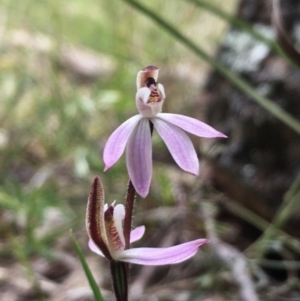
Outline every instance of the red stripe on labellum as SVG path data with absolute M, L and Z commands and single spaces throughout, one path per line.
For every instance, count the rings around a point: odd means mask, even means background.
M 120 238 L 117 228 L 116 228 L 113 216 L 114 211 L 114 207 L 112 206 L 110 206 L 106 211 L 104 215 L 105 219 L 105 224 L 108 241 L 109 245 L 111 250 L 115 251 L 119 251 L 122 250 L 123 246 L 123 244 Z
M 160 95 L 157 89 L 153 90 L 149 96 L 147 103 L 159 102 L 161 99 Z

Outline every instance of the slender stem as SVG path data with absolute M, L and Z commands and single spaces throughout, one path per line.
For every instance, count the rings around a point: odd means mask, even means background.
M 267 229 L 272 227 L 270 223 L 251 211 L 229 198 L 226 198 L 225 207 L 231 212 L 237 216 L 241 217 L 241 218 L 257 228 L 263 232 L 267 232 Z M 285 244 L 295 252 L 300 255 L 300 241 L 286 233 L 278 227 L 274 229 L 278 240 Z M 254 247 L 254 245 L 248 247 L 245 253 L 246 253 Z M 258 241 L 255 243 L 254 244 L 258 243 Z
M 127 264 L 123 262 L 115 261 L 110 261 L 110 267 L 112 278 L 113 285 L 115 294 L 117 301 L 128 301 L 128 283 L 127 278 L 128 280 Z
M 131 180 L 129 180 L 125 204 L 125 210 L 124 227 L 125 249 L 130 249 L 130 236 L 132 223 L 133 209 L 134 205 L 134 201 L 136 197 L 136 191 L 133 185 Z M 116 282 L 114 278 L 114 265 L 112 262 L 111 267 L 111 272 L 113 280 L 115 294 L 117 299 L 117 301 L 119 301 L 118 297 L 118 293 L 117 291 L 118 287 L 116 286 Z M 124 277 L 128 282 L 129 272 L 129 263 L 121 263 L 123 264 L 122 269 L 126 275 L 124 275 Z M 127 282 L 127 287 L 126 293 L 128 296 L 128 284 Z
M 125 206 L 125 210 L 124 229 L 125 245 L 125 249 L 129 249 L 130 247 L 130 236 L 132 221 L 133 209 L 136 192 L 131 180 L 129 180 L 127 191 L 126 201 Z

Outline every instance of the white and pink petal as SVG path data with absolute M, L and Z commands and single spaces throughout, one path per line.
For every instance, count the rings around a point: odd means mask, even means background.
M 158 83 L 157 86 L 158 89 L 160 93 L 162 99 L 163 101 L 166 97 L 164 86 L 162 84 Z
M 157 114 L 157 118 L 159 118 L 172 124 L 177 126 L 186 131 L 197 136 L 201 137 L 210 138 L 214 138 L 218 137 L 222 138 L 226 138 L 227 136 L 220 132 L 216 130 L 212 127 L 205 123 L 193 118 L 187 116 L 176 114 L 164 113 L 161 113 Z
M 163 120 L 159 118 L 153 118 L 152 121 L 156 130 L 161 137 L 164 141 L 170 152 L 175 161 L 178 165 L 181 168 L 185 171 L 195 175 L 199 175 L 199 161 L 193 145 L 190 139 L 185 132 L 178 127 Z
M 145 232 L 145 226 L 141 225 L 143 226 L 140 226 L 132 230 L 130 234 L 130 243 L 132 243 L 140 239 L 141 239 Z
M 199 247 L 209 241 L 206 239 L 199 239 L 193 241 L 182 244 L 176 246 L 165 248 L 140 248 L 130 249 L 123 251 L 119 259 L 121 261 L 127 262 L 135 264 L 155 266 L 173 264 L 179 263 L 188 259 L 195 255 Z
M 128 141 L 126 152 L 127 169 L 128 169 L 129 176 L 138 194 L 140 194 L 143 198 L 147 196 L 149 189 L 152 176 L 152 145 L 150 128 L 149 119 L 141 119 L 136 128 L 130 137 Z
M 135 128 L 142 117 L 141 115 L 135 115 L 126 121 L 122 124 L 112 133 L 107 142 L 105 146 L 103 154 L 103 158 L 105 165 L 105 171 L 115 164 L 124 152 L 127 142 L 130 136 Z
M 90 249 L 90 250 L 99 255 L 103 257 L 104 257 L 104 254 L 102 252 L 93 241 L 92 239 L 89 239 L 88 245 Z
M 122 247 L 124 250 L 125 246 L 125 240 L 123 232 L 123 222 L 125 215 L 125 209 L 124 205 L 120 204 L 119 204 L 114 207 L 114 211 L 113 215 L 115 227 L 116 227 L 119 238 L 123 246 Z

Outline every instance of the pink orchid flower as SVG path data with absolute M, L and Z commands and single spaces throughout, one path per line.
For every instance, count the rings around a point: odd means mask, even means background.
M 125 242 L 122 224 L 125 214 L 125 210 L 123 205 L 119 204 L 115 206 L 114 203 L 111 205 L 104 204 L 104 191 L 100 179 L 96 177 L 90 191 L 87 208 L 86 221 L 87 230 L 89 237 L 89 246 L 91 250 L 99 255 L 103 256 L 110 260 L 145 265 L 160 265 L 175 264 L 188 259 L 193 256 L 201 245 L 207 243 L 208 239 L 199 239 L 168 248 L 135 248 L 125 250 Z M 143 235 L 145 231 L 145 226 L 140 226 L 131 231 L 130 240 L 131 243 L 140 239 Z
M 189 137 L 184 131 L 186 131 L 199 137 L 213 138 L 217 137 L 226 138 L 226 136 L 208 125 L 196 119 L 177 114 L 161 113 L 162 108 L 165 98 L 165 94 L 164 87 L 157 83 L 159 69 L 153 66 L 149 66 L 138 72 L 137 79 L 136 105 L 140 114 L 133 116 L 122 124 L 112 133 L 107 142 L 104 149 L 103 158 L 105 165 L 105 171 L 114 165 L 122 155 L 126 147 L 126 159 L 129 176 L 136 190 L 142 197 L 146 197 L 148 193 L 152 176 L 152 143 L 150 127 L 151 123 L 164 141 L 175 161 L 183 170 L 194 175 L 199 175 L 199 163 L 197 155 L 193 145 Z

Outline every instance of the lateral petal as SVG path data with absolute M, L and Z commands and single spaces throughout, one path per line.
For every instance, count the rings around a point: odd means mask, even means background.
M 199 175 L 199 162 L 193 145 L 190 139 L 185 132 L 178 127 L 163 120 L 159 118 L 154 118 L 150 120 L 154 123 L 154 126 L 160 136 L 161 136 L 169 150 L 175 161 L 183 170 L 195 175 Z
M 123 204 L 119 204 L 115 206 L 113 216 L 114 214 L 114 221 L 118 234 L 123 245 L 123 249 L 125 246 L 125 240 L 123 232 L 123 222 L 125 215 L 125 208 Z
M 164 86 L 162 84 L 158 83 L 157 86 L 160 92 L 162 98 L 165 99 L 166 97 Z
M 220 132 L 216 130 L 212 127 L 205 123 L 193 118 L 186 116 L 177 114 L 163 113 L 159 113 L 156 117 L 175 125 L 190 133 L 200 137 L 212 138 L 217 137 L 223 138 L 227 138 L 227 136 Z
M 132 243 L 140 239 L 141 239 L 145 232 L 145 226 L 140 226 L 136 228 L 131 231 L 130 236 L 130 243 Z
M 129 249 L 124 251 L 119 259 L 121 261 L 128 262 L 136 264 L 156 266 L 180 263 L 181 262 L 188 259 L 193 256 L 201 245 L 206 243 L 209 241 L 206 239 L 200 239 L 182 244 L 176 246 L 165 248 L 139 248 Z
M 139 113 L 144 117 L 151 117 L 153 116 L 151 104 L 149 104 L 147 103 L 150 95 L 151 94 L 151 90 L 147 87 L 143 87 L 139 89 L 136 94 L 136 106 L 138 110 Z M 155 105 L 157 105 L 156 103 Z
M 119 223 L 123 222 L 119 218 L 115 219 L 114 212 L 114 206 L 111 205 L 106 211 L 104 215 L 105 219 L 105 225 L 108 242 L 109 249 L 111 256 L 114 260 L 118 260 L 120 256 L 124 249 L 124 237 L 122 232 L 121 231 L 122 237 L 121 239 L 116 223 L 116 222 Z M 122 240 L 123 237 L 123 242 Z
M 115 164 L 118 159 L 120 158 L 124 151 L 128 140 L 132 132 L 138 123 L 141 118 L 142 118 L 141 115 L 135 115 L 120 125 L 111 135 L 108 139 L 103 152 L 103 160 L 105 164 L 105 168 L 104 171 L 105 171 Z
M 151 93 L 151 90 L 147 87 L 143 87 L 139 89 L 136 94 L 136 103 L 138 107 L 139 105 L 140 102 L 146 105 L 148 101 L 149 97 Z
M 150 120 L 142 118 L 139 122 L 134 131 L 130 137 L 127 144 L 126 157 L 128 173 L 133 185 L 138 193 L 144 198 L 146 197 L 149 191 L 150 184 L 152 176 L 152 148 L 151 135 L 149 121 Z

